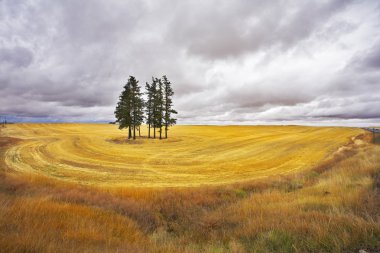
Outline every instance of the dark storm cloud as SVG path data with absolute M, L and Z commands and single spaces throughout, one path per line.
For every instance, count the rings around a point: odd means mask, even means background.
M 33 53 L 29 50 L 26 48 L 20 47 L 17 47 L 13 48 L 0 48 L 0 64 L 9 64 L 15 67 L 26 67 L 30 65 L 33 59 Z
M 380 41 L 379 41 L 370 49 L 368 51 L 357 56 L 355 60 L 356 60 L 352 65 L 360 68 L 363 70 L 368 70 L 370 71 L 375 70 L 380 71 Z
M 321 25 L 325 24 L 334 13 L 341 10 L 352 1 L 345 0 L 322 1 L 298 1 L 294 2 L 290 1 L 238 1 L 233 3 L 216 1 L 205 1 L 201 3 L 194 1 L 186 4 L 186 8 L 182 8 L 176 14 L 176 22 L 172 25 L 177 29 L 172 29 L 171 37 L 180 44 L 185 45 L 189 53 L 212 59 L 218 59 L 233 56 L 237 56 L 245 53 L 254 52 L 261 48 L 266 48 L 276 46 L 280 46 L 283 50 L 294 45 L 301 40 L 305 39 Z
M 378 1 L 339 0 L 281 1 L 215 1 L 179 1 L 159 0 L 133 1 L 109 0 L 78 1 L 74 0 L 62 1 L 37 0 L 23 1 L 2 0 L 0 6 L 0 114 L 17 115 L 18 119 L 75 120 L 112 120 L 114 107 L 120 91 L 129 75 L 136 75 L 142 86 L 154 76 L 168 75 L 176 90 L 175 103 L 178 110 L 180 123 L 209 123 L 226 124 L 280 122 L 348 122 L 378 122 L 380 66 L 380 12 Z

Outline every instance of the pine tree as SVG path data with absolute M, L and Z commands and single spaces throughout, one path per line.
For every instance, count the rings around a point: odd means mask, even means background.
M 164 118 L 165 134 L 165 138 L 167 138 L 167 134 L 169 126 L 176 124 L 176 120 L 172 115 L 178 113 L 172 108 L 173 104 L 172 97 L 174 94 L 170 81 L 167 78 L 165 74 L 162 78 L 163 88 L 163 94 L 164 98 L 163 101 L 164 105 L 163 109 L 164 113 Z
M 178 113 L 172 108 L 173 104 L 172 97 L 174 93 L 170 82 L 165 75 L 160 79 L 156 78 L 152 78 L 152 84 L 146 83 L 145 90 L 146 88 L 147 101 L 145 102 L 142 97 L 142 92 L 137 80 L 131 75 L 124 87 L 124 89 L 119 97 L 119 101 L 116 108 L 115 113 L 116 120 L 119 124 L 119 129 L 128 128 L 128 139 L 136 139 L 136 130 L 141 137 L 140 129 L 144 119 L 144 112 L 147 114 L 146 121 L 148 128 L 148 137 L 151 138 L 151 128 L 153 128 L 154 134 L 154 138 L 156 138 L 156 129 L 159 129 L 159 138 L 162 139 L 163 137 L 162 131 L 165 130 L 165 139 L 168 135 L 167 133 L 170 126 L 176 124 L 176 120 L 172 115 Z
M 146 118 L 146 123 L 148 126 L 148 138 L 152 137 L 151 136 L 151 126 L 153 126 L 153 103 L 156 86 L 154 78 L 152 78 L 152 84 L 149 84 L 147 81 L 145 88 L 146 90 L 147 100 L 145 104 Z
M 118 102 L 114 113 L 115 113 L 116 120 L 119 124 L 119 129 L 128 128 L 128 138 L 129 140 L 132 136 L 131 132 L 132 120 L 131 111 L 132 113 L 131 100 L 131 80 L 132 76 L 130 78 L 126 84 L 125 83 L 124 89 L 119 97 L 119 101 Z
M 152 76 L 151 92 L 150 90 L 151 94 L 152 104 L 151 103 L 152 108 L 151 113 L 151 127 L 153 127 L 153 138 L 156 138 L 157 119 L 157 110 L 158 106 L 157 101 L 157 89 L 158 79 L 153 77 Z
M 144 101 L 142 98 L 142 94 L 140 90 L 140 86 L 138 85 L 138 81 L 133 77 L 130 78 L 131 82 L 131 103 L 132 111 L 131 115 L 132 117 L 133 135 L 133 139 L 136 139 L 136 128 L 139 128 L 143 122 L 144 118 Z
M 163 113 L 163 86 L 161 80 L 155 77 L 154 81 L 155 85 L 155 89 L 153 97 L 153 115 L 154 135 L 154 139 L 155 137 L 157 128 L 159 129 L 160 137 L 161 140 L 162 138 L 162 130 L 164 114 Z
M 128 128 L 128 139 L 136 139 L 136 128 L 140 127 L 144 119 L 144 103 L 140 89 L 138 85 L 138 81 L 131 75 L 128 80 L 127 84 L 125 84 L 124 89 L 119 97 L 119 100 L 115 110 L 115 114 L 116 120 L 119 124 L 119 129 Z M 133 128 L 133 134 L 131 133 Z

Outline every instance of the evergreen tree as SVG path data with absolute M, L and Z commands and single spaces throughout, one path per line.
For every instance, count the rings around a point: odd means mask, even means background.
M 146 122 L 148 126 L 148 137 L 151 138 L 151 128 L 153 128 L 154 138 L 156 138 L 156 129 L 158 129 L 160 134 L 159 138 L 162 139 L 163 137 L 162 131 L 165 130 L 165 139 L 168 135 L 167 133 L 170 126 L 176 124 L 176 119 L 172 116 L 177 113 L 173 108 L 173 104 L 172 97 L 174 93 L 170 82 L 165 75 L 160 79 L 156 78 L 152 78 L 152 84 L 146 83 L 145 90 L 146 88 L 147 101 L 145 102 L 142 97 L 142 92 L 137 80 L 131 75 L 120 96 L 115 112 L 116 122 L 119 122 L 119 129 L 128 128 L 128 138 L 136 139 L 136 130 L 141 137 L 140 129 L 144 119 L 144 111 L 146 114 Z
M 158 106 L 157 101 L 157 93 L 158 79 L 153 77 L 152 76 L 151 92 L 151 96 L 152 102 L 151 107 L 152 105 L 151 118 L 151 125 L 153 128 L 153 138 L 156 138 L 157 118 L 157 110 Z
M 131 111 L 132 113 L 131 98 L 132 94 L 131 93 L 131 76 L 130 78 L 126 84 L 125 83 L 124 89 L 119 97 L 119 101 L 118 102 L 114 113 L 115 113 L 116 120 L 119 124 L 119 129 L 128 128 L 128 138 L 129 140 L 132 136 L 131 132 L 132 120 Z
M 162 131 L 164 115 L 163 112 L 163 85 L 160 79 L 156 78 L 155 77 L 154 82 L 156 87 L 155 88 L 153 99 L 153 120 L 154 130 L 158 128 L 159 130 L 160 135 L 160 139 L 162 139 Z M 154 134 L 154 138 L 155 138 L 156 132 L 155 130 Z
M 143 121 L 144 117 L 144 103 L 140 89 L 138 85 L 138 81 L 131 75 L 128 80 L 127 84 L 125 84 L 124 89 L 119 97 L 119 100 L 115 110 L 115 114 L 116 120 L 119 124 L 119 129 L 128 128 L 128 139 L 136 139 L 136 128 L 140 127 Z M 133 134 L 131 133 L 133 129 Z
M 138 81 L 133 77 L 130 78 L 131 82 L 131 100 L 132 114 L 131 112 L 133 131 L 133 139 L 136 139 L 136 128 L 140 128 L 141 124 L 143 123 L 144 117 L 144 101 L 142 97 L 142 94 L 140 90 L 140 86 L 138 85 Z
M 172 97 L 174 94 L 170 81 L 167 78 L 165 74 L 162 78 L 163 88 L 163 99 L 164 107 L 163 105 L 164 116 L 165 136 L 166 139 L 169 126 L 176 124 L 176 120 L 172 115 L 178 113 L 172 108 L 173 104 Z
M 154 95 L 156 87 L 156 84 L 154 78 L 152 78 L 152 84 L 149 84 L 147 81 L 145 88 L 146 90 L 147 100 L 145 104 L 146 118 L 146 123 L 148 126 L 148 138 L 152 137 L 151 136 L 151 128 L 153 125 L 153 105 Z

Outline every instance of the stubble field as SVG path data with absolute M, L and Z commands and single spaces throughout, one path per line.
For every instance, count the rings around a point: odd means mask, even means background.
M 93 124 L 17 124 L 5 129 L 4 132 L 7 136 L 21 139 L 18 144 L 7 150 L 5 160 L 7 167 L 20 172 L 46 175 L 58 179 L 86 184 L 108 186 L 163 187 L 192 186 L 225 184 L 256 179 L 278 174 L 284 174 L 309 168 L 315 166 L 321 159 L 325 158 L 341 146 L 349 142 L 351 138 L 359 134 L 362 130 L 347 128 L 321 128 L 290 126 L 247 126 L 176 126 L 169 132 L 170 136 L 167 140 L 140 138 L 136 140 L 126 140 L 127 132 L 118 130 L 115 125 Z M 143 134 L 146 135 L 146 129 L 142 129 Z
M 1 129 L 0 144 L 0 252 L 263 252 L 357 252 L 360 248 L 374 251 L 380 248 L 380 171 L 380 147 L 371 143 L 372 135 L 355 128 L 280 126 L 176 126 L 171 129 L 167 140 L 140 138 L 134 141 L 126 140 L 127 132 L 118 130 L 116 125 L 94 124 L 14 124 Z

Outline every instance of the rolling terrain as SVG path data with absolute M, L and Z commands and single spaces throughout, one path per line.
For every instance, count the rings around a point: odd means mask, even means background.
M 172 128 L 166 141 L 141 138 L 134 141 L 126 140 L 127 132 L 118 130 L 116 125 L 92 124 L 14 124 L 0 129 L 0 252 L 182 252 L 186 253 L 205 252 L 357 252 L 360 248 L 372 252 L 380 249 L 380 146 L 372 143 L 372 134 L 355 128 L 283 126 L 177 126 Z
M 167 140 L 150 139 L 126 140 L 127 131 L 119 131 L 115 125 L 89 124 L 16 124 L 3 130 L 6 136 L 21 139 L 18 143 L 8 150 L 5 155 L 5 163 L 7 167 L 20 172 L 44 175 L 62 180 L 78 182 L 85 184 L 112 186 L 162 187 L 192 186 L 225 184 L 266 177 L 270 175 L 283 174 L 314 167 L 321 159 L 325 158 L 341 146 L 349 142 L 351 138 L 363 131 L 349 128 L 320 128 L 289 126 L 285 127 L 273 126 L 228 126 L 224 127 L 212 126 L 177 126 L 173 128 Z M 147 130 L 143 129 L 145 135 Z

